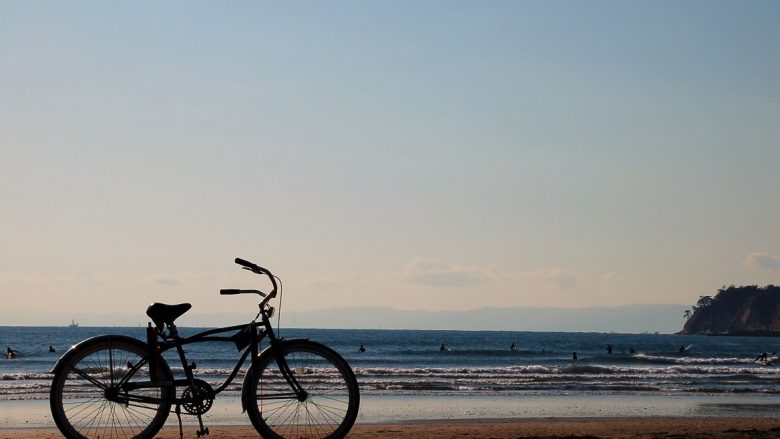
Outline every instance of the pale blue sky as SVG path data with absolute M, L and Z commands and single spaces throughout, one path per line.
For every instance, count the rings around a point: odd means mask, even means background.
M 568 2 L 72 2 L 0 1 L 0 244 L 0 296 L 23 294 L 26 300 L 5 304 L 5 310 L 24 314 L 41 306 L 65 313 L 88 307 L 98 313 L 143 311 L 149 301 L 192 301 L 195 311 L 234 311 L 243 299 L 218 297 L 217 288 L 253 285 L 231 262 L 237 255 L 270 267 L 286 281 L 285 306 L 299 311 L 349 305 L 384 305 L 407 309 L 465 309 L 483 306 L 604 306 L 643 303 L 692 303 L 724 284 L 780 283 L 780 144 L 780 3 L 770 1 Z

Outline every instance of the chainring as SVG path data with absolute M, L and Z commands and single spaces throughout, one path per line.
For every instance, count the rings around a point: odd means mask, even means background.
M 190 387 L 186 387 L 182 393 L 181 404 L 185 411 L 192 415 L 202 415 L 209 411 L 212 406 L 215 395 L 213 388 L 206 382 L 202 380 L 196 379 L 194 381 L 194 390 Z

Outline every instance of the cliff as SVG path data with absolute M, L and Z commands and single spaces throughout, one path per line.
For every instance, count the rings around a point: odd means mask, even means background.
M 731 287 L 720 289 L 714 297 L 708 296 L 701 296 L 696 306 L 686 312 L 687 320 L 680 334 L 725 335 L 771 335 L 780 336 L 780 287 L 770 285 L 762 288 L 755 286 Z

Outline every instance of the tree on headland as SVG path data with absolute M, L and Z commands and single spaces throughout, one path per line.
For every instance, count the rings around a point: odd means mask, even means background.
M 697 304 L 693 306 L 689 309 L 686 309 L 684 313 L 684 318 L 689 319 L 698 309 L 705 309 L 712 305 L 714 298 L 711 296 L 703 296 L 705 295 L 699 297 Z M 723 290 L 718 290 L 719 292 Z
M 711 306 L 714 300 L 715 299 L 711 296 L 700 296 L 698 301 L 697 302 L 697 308 L 705 308 Z M 719 293 L 724 290 L 720 289 L 718 295 Z

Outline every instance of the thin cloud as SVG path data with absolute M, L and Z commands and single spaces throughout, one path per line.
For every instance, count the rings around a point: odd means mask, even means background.
M 551 287 L 561 290 L 568 290 L 576 288 L 578 286 L 580 279 L 578 275 L 572 272 L 559 268 L 551 268 L 510 274 L 508 277 L 516 281 L 532 281 L 541 282 Z
M 163 277 L 165 278 L 160 278 L 156 279 L 153 283 L 166 286 L 175 287 L 182 285 L 181 281 L 177 279 L 169 277 Z
M 321 290 L 330 291 L 341 289 L 349 286 L 353 286 L 362 283 L 361 276 L 357 274 L 329 274 L 310 281 L 308 283 Z
M 488 281 L 494 277 L 493 270 L 489 268 L 466 266 L 451 264 L 441 259 L 433 259 L 415 258 L 403 273 L 403 278 L 410 282 L 425 285 L 443 287 L 456 287 L 472 285 L 478 283 Z
M 576 287 L 578 283 L 578 277 L 574 274 L 570 272 L 560 269 L 554 269 L 549 275 L 546 280 L 546 281 L 554 286 L 559 289 L 566 290 L 572 289 Z
M 768 253 L 754 253 L 749 255 L 745 261 L 747 265 L 775 271 L 780 271 L 780 257 L 767 254 Z
M 93 287 L 121 287 L 125 286 L 138 287 L 160 286 L 175 287 L 184 286 L 188 288 L 210 288 L 221 287 L 236 280 L 243 280 L 237 274 L 226 275 L 209 273 L 158 273 L 136 276 L 119 275 L 105 272 L 88 272 L 79 270 L 70 272 L 22 273 L 0 272 L 0 286 L 5 286 L 38 288 L 45 287 L 70 288 Z

